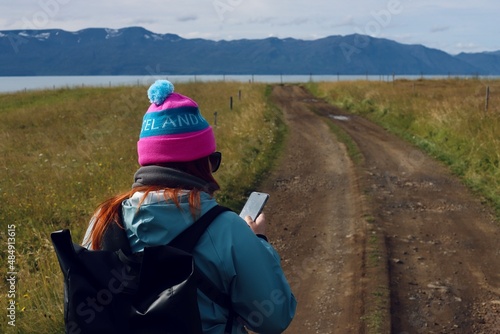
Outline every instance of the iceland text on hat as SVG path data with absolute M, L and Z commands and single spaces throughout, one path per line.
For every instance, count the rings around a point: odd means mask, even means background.
M 209 126 L 206 120 L 201 115 L 198 108 L 194 107 L 184 107 L 182 108 L 170 109 L 158 112 L 147 113 L 144 117 L 140 137 L 142 138 L 151 136 L 175 134 L 198 131 L 205 129 Z

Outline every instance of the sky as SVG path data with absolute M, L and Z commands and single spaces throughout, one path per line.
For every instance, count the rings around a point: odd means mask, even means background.
M 0 30 L 39 29 L 59 29 L 74 31 L 95 27 L 116 29 L 134 26 L 139 26 L 158 34 L 173 33 L 185 38 L 201 38 L 213 40 L 256 39 L 271 37 L 311 40 L 334 35 L 364 34 L 379 38 L 386 38 L 405 44 L 420 44 L 450 53 L 494 51 L 500 50 L 500 3 L 496 0 L 299 0 L 126 0 L 23 0 L 9 1 L 3 0 L 0 4 Z

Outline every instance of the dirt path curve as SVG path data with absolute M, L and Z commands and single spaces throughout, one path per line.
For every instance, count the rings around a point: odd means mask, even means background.
M 285 151 L 278 167 L 263 187 L 272 194 L 266 213 L 270 222 L 269 235 L 282 257 L 283 265 L 299 302 L 297 315 L 287 333 L 478 333 L 500 333 L 500 227 L 494 223 L 492 215 L 470 191 L 462 185 L 441 165 L 377 126 L 359 117 L 347 114 L 336 108 L 314 98 L 299 86 L 275 86 L 272 95 L 274 102 L 283 110 L 290 130 Z M 327 119 L 336 123 L 355 141 L 363 157 L 360 167 L 352 163 L 343 144 L 339 143 L 326 124 Z M 389 290 L 385 318 L 383 295 L 376 290 L 385 284 Z M 381 306 L 377 313 L 371 313 L 374 294 L 378 296 Z M 381 236 L 382 242 L 374 253 L 371 234 Z M 381 270 L 374 277 L 373 268 Z

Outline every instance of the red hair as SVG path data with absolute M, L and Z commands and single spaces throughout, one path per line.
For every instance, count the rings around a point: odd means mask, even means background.
M 179 200 L 180 193 L 186 189 L 182 187 L 174 188 L 165 188 L 164 186 L 150 185 L 137 187 L 108 199 L 100 204 L 94 213 L 94 223 L 90 235 L 91 245 L 91 249 L 97 250 L 101 248 L 103 235 L 110 223 L 117 223 L 122 229 L 123 227 L 119 213 L 121 209 L 122 202 L 130 198 L 137 192 L 144 192 L 140 206 L 150 192 L 163 191 L 165 201 L 172 200 L 177 207 L 180 207 Z M 188 201 L 191 213 L 194 218 L 199 214 L 200 208 L 200 195 L 203 190 L 211 195 L 220 188 L 217 182 L 212 176 L 208 157 L 189 162 L 174 162 L 162 165 L 164 166 L 177 169 L 199 178 L 207 182 L 207 189 L 190 189 Z

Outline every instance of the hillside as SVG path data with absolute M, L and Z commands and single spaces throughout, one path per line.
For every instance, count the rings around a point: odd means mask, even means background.
M 460 53 L 456 58 L 466 62 L 480 70 L 479 72 L 487 74 L 496 74 L 500 73 L 500 51 L 495 52 L 473 53 Z
M 500 74 L 499 53 L 463 54 L 456 56 L 420 45 L 406 45 L 389 40 L 362 35 L 332 36 L 315 40 L 307 40 L 270 38 L 255 40 L 216 41 L 201 39 L 185 39 L 173 34 L 157 34 L 139 27 L 130 27 L 117 30 L 101 28 L 91 28 L 73 32 L 54 29 L 50 30 L 22 30 L 0 31 L 0 76 L 85 75 L 149 75 L 172 74 L 376 74 L 441 74 L 448 75 Z

